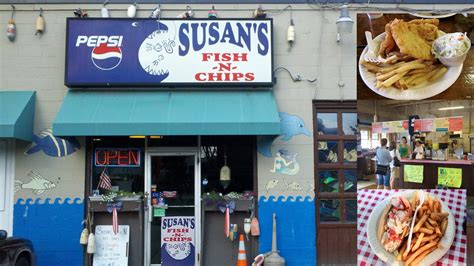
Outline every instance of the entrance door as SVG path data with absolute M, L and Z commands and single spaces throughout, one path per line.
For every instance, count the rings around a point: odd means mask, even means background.
M 200 245 L 200 171 L 197 155 L 197 148 L 184 149 L 180 148 L 153 149 L 147 152 L 147 159 L 145 167 L 145 190 L 149 193 L 145 224 L 145 265 L 199 265 Z M 191 234 L 194 241 L 189 242 L 189 234 Z M 162 220 L 166 222 L 162 228 Z M 188 232 L 183 232 L 183 227 Z
M 12 189 L 13 187 L 12 182 L 13 182 L 12 178 L 13 174 L 12 169 L 13 161 L 13 148 L 8 141 L 4 140 L 0 140 L 0 229 L 7 230 L 8 234 L 12 236 L 12 211 L 13 193 Z
M 319 265 L 356 264 L 356 242 L 357 186 L 357 109 L 355 101 L 315 101 L 313 106 L 314 112 L 315 174 L 315 186 L 317 225 L 317 260 Z

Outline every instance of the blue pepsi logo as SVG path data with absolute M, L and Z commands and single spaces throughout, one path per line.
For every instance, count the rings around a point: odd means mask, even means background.
M 98 69 L 103 70 L 111 70 L 117 67 L 121 63 L 122 59 L 122 53 L 121 48 L 117 46 L 109 47 L 105 42 L 96 47 L 92 51 L 91 58 L 93 63 Z

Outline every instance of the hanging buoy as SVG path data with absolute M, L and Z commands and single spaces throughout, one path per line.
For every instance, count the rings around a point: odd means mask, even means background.
M 80 238 L 80 243 L 81 245 L 85 245 L 88 244 L 89 232 L 87 228 L 84 228 L 82 231 Z
M 159 4 L 158 7 L 155 8 L 150 15 L 150 18 L 159 18 L 161 14 L 161 7 Z
M 107 10 L 106 6 L 108 3 L 108 1 L 106 1 L 103 3 L 103 7 L 101 9 L 101 14 L 102 18 L 108 18 L 110 17 L 108 9 Z
M 45 28 L 45 21 L 42 14 L 44 9 L 40 8 L 40 13 L 36 21 L 36 31 L 35 35 L 42 34 L 44 32 Z
M 15 40 L 16 36 L 16 27 L 14 18 L 15 14 L 15 6 L 12 5 L 12 9 L 11 19 L 8 21 L 6 34 L 8 39 L 12 42 Z
M 137 8 L 137 3 L 134 3 L 128 7 L 127 12 L 127 16 L 130 18 L 134 18 L 136 16 Z
M 212 6 L 212 8 L 208 13 L 208 18 L 211 19 L 216 19 L 218 16 L 217 11 L 216 11 L 214 6 Z
M 295 29 L 293 19 L 291 19 L 290 22 L 290 26 L 288 27 L 287 34 L 287 40 L 290 45 L 290 47 L 293 46 L 295 39 Z
M 90 254 L 94 254 L 95 252 L 95 237 L 93 233 L 91 232 L 89 235 L 87 247 L 87 253 Z
M 259 222 L 257 218 L 255 217 L 253 217 L 251 223 L 251 229 L 250 231 L 252 236 L 259 236 L 260 234 Z

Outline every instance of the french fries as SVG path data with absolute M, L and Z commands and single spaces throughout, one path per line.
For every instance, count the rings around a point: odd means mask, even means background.
M 379 65 L 370 62 L 362 61 L 362 65 L 370 72 L 375 73 L 376 77 L 376 88 L 380 89 L 387 88 L 392 86 L 401 90 L 406 90 L 411 87 L 415 87 L 428 82 L 434 82 L 443 76 L 447 72 L 448 68 L 440 64 L 436 64 L 432 61 L 424 61 L 420 59 L 406 58 L 399 57 L 394 60 L 386 60 L 385 64 Z M 434 206 L 429 206 L 430 210 L 433 211 Z M 411 61 L 399 61 L 402 59 L 406 59 Z M 397 63 L 390 63 L 395 62 Z
M 445 233 L 448 223 L 448 219 L 449 213 L 441 211 L 441 203 L 438 199 L 426 194 L 425 197 L 425 201 L 416 214 L 413 214 L 414 224 L 411 243 L 407 251 L 408 240 L 410 232 L 409 227 L 406 233 L 402 233 L 403 242 L 395 253 L 398 261 L 403 262 L 404 265 L 409 266 L 419 265 L 425 257 L 438 248 L 439 244 Z M 419 193 L 415 193 L 410 201 L 410 205 L 415 209 L 419 205 L 420 201 Z

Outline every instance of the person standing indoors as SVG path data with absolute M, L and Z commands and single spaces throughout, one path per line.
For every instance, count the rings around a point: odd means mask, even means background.
M 396 142 L 391 142 L 389 148 L 390 154 L 393 160 L 391 161 L 390 166 L 390 185 L 391 189 L 396 189 L 398 186 L 398 179 L 400 175 L 400 168 L 401 164 L 400 160 L 401 158 L 400 153 L 396 146 Z
M 387 140 L 388 139 L 385 138 L 381 139 L 381 147 L 378 148 L 376 152 L 376 163 L 377 165 L 375 175 L 376 173 L 377 181 L 377 188 L 380 189 L 390 189 L 390 164 L 392 160 L 392 156 L 391 156 L 389 151 L 386 146 L 387 144 Z
M 424 159 L 424 147 L 421 141 L 417 140 L 415 143 L 415 150 L 414 148 L 415 159 Z
M 405 136 L 403 136 L 399 148 L 399 152 L 400 158 L 409 159 L 412 152 L 411 153 L 411 148 L 409 144 L 408 146 L 407 139 Z

